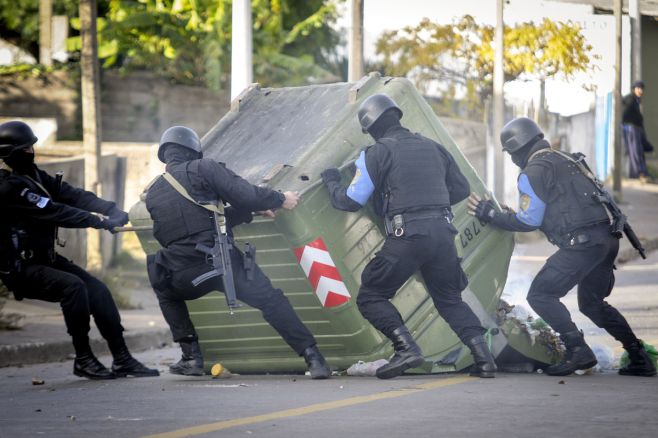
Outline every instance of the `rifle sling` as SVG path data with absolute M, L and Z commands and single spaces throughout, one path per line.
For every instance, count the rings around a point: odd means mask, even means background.
M 193 199 L 188 192 L 172 175 L 167 172 L 165 172 L 162 176 L 179 194 L 191 202 L 208 210 L 214 213 L 219 226 L 223 234 L 225 234 L 225 220 L 224 207 L 222 201 L 218 202 L 218 205 L 208 204 L 202 204 Z

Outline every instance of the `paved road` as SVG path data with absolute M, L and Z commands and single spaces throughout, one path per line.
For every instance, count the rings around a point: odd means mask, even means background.
M 158 434 L 163 437 L 195 436 L 214 437 L 276 437 L 351 438 L 387 437 L 586 438 L 650 437 L 658 435 L 658 378 L 621 377 L 612 370 L 591 375 L 558 378 L 535 374 L 501 374 L 495 379 L 480 380 L 463 376 L 415 376 L 383 381 L 372 378 L 341 377 L 315 382 L 304 376 L 235 376 L 229 379 L 187 378 L 167 374 L 167 366 L 178 359 L 179 351 L 171 347 L 138 353 L 137 358 L 163 371 L 161 378 L 119 380 L 110 382 L 89 381 L 72 376 L 72 361 L 0 369 L 0 438 L 46 437 L 139 437 Z M 636 260 L 621 266 L 617 272 L 617 285 L 609 301 L 620 308 L 640 337 L 658 346 L 658 251 L 652 252 L 647 261 Z M 639 236 L 648 241 L 658 239 L 658 185 L 644 185 L 624 180 L 624 209 Z M 553 248 L 542 240 L 516 246 L 505 298 L 513 304 L 527 306 L 524 298 L 531 280 Z M 3 332 L 8 344 L 56 338 L 70 346 L 57 305 L 45 305 L 25 312 L 40 318 L 40 331 Z M 578 313 L 573 291 L 564 299 L 591 345 L 608 348 L 614 363 L 622 352 L 616 342 Z M 153 314 L 154 296 L 148 290 L 143 310 L 121 312 L 129 332 L 153 326 L 164 327 L 159 311 Z M 5 310 L 12 311 L 11 305 L 37 305 L 25 302 L 8 304 Z M 45 381 L 42 385 L 32 385 L 33 379 Z M 108 365 L 111 358 L 102 355 L 101 360 Z M 626 238 L 621 248 L 629 249 Z
M 374 378 L 338 377 L 325 381 L 312 381 L 304 376 L 234 376 L 230 379 L 186 378 L 167 374 L 167 365 L 178 359 L 179 352 L 174 347 L 140 353 L 136 357 L 164 371 L 160 378 L 142 379 L 123 379 L 111 382 L 93 382 L 73 377 L 70 362 L 0 369 L 0 438 L 44 436 L 53 437 L 99 436 L 128 438 L 159 434 L 163 437 L 201 436 L 208 437 L 232 437 L 255 436 L 274 437 L 311 436 L 315 438 L 334 437 L 400 437 L 417 436 L 510 438 L 516 437 L 590 437 L 653 436 L 658 428 L 658 378 L 619 377 L 613 370 L 589 375 L 559 378 L 536 374 L 501 374 L 495 379 L 480 380 L 464 376 L 419 376 L 380 381 Z M 652 252 L 647 260 L 635 260 L 619 268 L 616 287 L 610 301 L 621 309 L 641 337 L 658 345 L 658 252 Z M 517 246 L 506 296 L 522 304 L 528 281 L 541 266 L 550 249 L 539 242 Z M 621 352 L 614 340 L 579 315 L 573 291 L 565 299 L 591 344 L 608 346 L 617 359 Z M 45 380 L 44 385 L 32 385 L 32 378 Z
M 166 437 L 203 436 L 239 437 L 246 436 L 285 437 L 299 436 L 328 437 L 404 437 L 408 436 L 477 437 L 595 437 L 652 436 L 658 425 L 654 410 L 658 400 L 656 379 L 623 377 L 610 373 L 560 378 L 534 374 L 502 374 L 495 379 L 478 379 L 465 376 L 441 376 L 405 377 L 383 382 L 373 378 L 343 377 L 314 382 L 303 376 L 234 376 L 230 379 L 186 378 L 169 375 L 151 379 L 127 379 L 106 383 L 92 382 L 70 377 L 68 366 L 59 363 L 2 371 L 3 398 L 0 402 L 0 436 L 4 438 L 41 436 L 58 437 L 85 436 L 124 437 L 157 436 Z M 32 376 L 47 376 L 43 386 L 30 385 Z M 147 353 L 148 358 L 167 356 L 170 350 Z

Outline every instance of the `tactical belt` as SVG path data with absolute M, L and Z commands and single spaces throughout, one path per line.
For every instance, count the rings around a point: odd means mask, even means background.
M 550 242 L 561 248 L 575 247 L 587 243 L 593 238 L 589 230 L 604 225 L 608 226 L 610 221 L 602 221 L 572 231 L 558 237 L 549 239 Z
M 405 224 L 415 221 L 431 219 L 444 219 L 449 223 L 451 223 L 454 216 L 449 206 L 443 208 L 422 210 L 418 211 L 401 213 L 385 219 L 385 230 L 388 235 L 395 235 L 396 237 L 400 237 L 404 235 L 404 230 Z

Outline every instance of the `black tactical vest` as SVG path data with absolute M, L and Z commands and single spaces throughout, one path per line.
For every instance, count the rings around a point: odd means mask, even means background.
M 383 187 L 377 187 L 384 199 L 385 215 L 390 216 L 408 211 L 446 207 L 450 207 L 450 199 L 448 189 L 445 183 L 446 175 L 446 163 L 435 142 L 419 135 L 408 133 L 403 133 L 380 139 L 378 147 L 386 147 L 390 153 L 391 160 L 388 174 L 384 178 Z
M 153 228 L 153 235 L 164 248 L 177 241 L 201 232 L 214 230 L 214 226 L 212 213 L 186 199 L 173 188 L 164 178 L 160 177 L 149 187 L 146 199 L 146 207 L 154 221 Z M 172 172 L 180 183 L 191 193 L 190 187 L 193 185 L 191 179 L 199 175 L 189 168 L 187 172 Z M 185 167 L 189 163 L 184 163 L 180 165 Z
M 579 170 L 578 166 L 559 154 L 549 152 L 542 153 L 531 159 L 528 165 L 544 163 L 549 165 L 555 172 L 555 186 L 546 190 L 548 197 L 546 201 L 546 209 L 541 229 L 551 241 L 559 242 L 564 239 L 566 235 L 576 230 L 592 225 L 605 222 L 609 220 L 606 209 L 595 197 L 597 192 L 593 182 Z

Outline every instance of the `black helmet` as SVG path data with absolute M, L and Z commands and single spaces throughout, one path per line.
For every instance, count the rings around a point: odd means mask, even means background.
M 26 148 L 37 142 L 37 138 L 31 129 L 26 123 L 19 121 L 13 121 L 0 124 L 0 158 L 7 158 L 14 150 Z
M 500 136 L 500 140 L 504 150 L 511 154 L 516 152 L 528 145 L 534 140 L 545 137 L 543 133 L 537 124 L 532 119 L 521 117 L 508 122 L 501 131 Z
M 199 153 L 200 155 L 202 151 L 200 139 L 195 131 L 189 128 L 182 126 L 174 126 L 167 129 L 162 135 L 160 141 L 158 152 L 158 157 L 161 162 L 165 163 L 164 154 L 165 145 L 173 144 L 179 145 Z
M 358 112 L 358 119 L 362 127 L 362 132 L 366 133 L 371 126 L 381 117 L 383 113 L 392 108 L 396 110 L 401 120 L 403 112 L 391 98 L 384 94 L 374 94 L 364 100 L 359 107 Z

